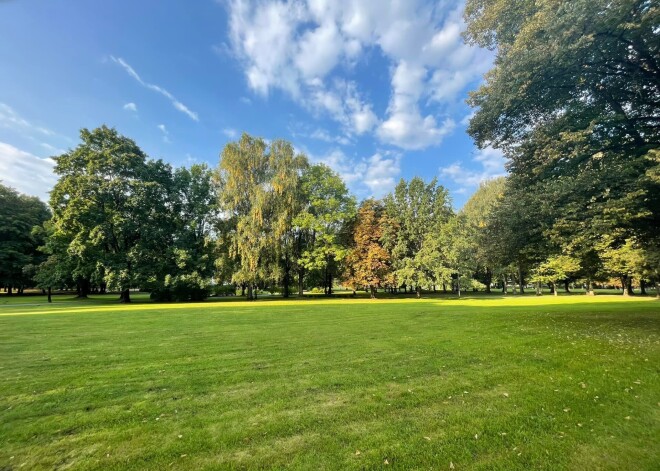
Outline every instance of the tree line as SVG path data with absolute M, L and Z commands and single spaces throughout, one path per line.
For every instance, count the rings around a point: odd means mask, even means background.
M 618 284 L 625 295 L 660 282 L 660 57 L 657 27 L 660 8 L 647 0 L 530 2 L 515 0 L 467 0 L 465 10 L 466 42 L 494 50 L 495 60 L 481 87 L 470 94 L 469 103 L 476 109 L 467 130 L 478 146 L 501 149 L 507 158 L 508 177 L 484 182 L 460 211 L 453 211 L 448 191 L 435 180 L 427 182 L 419 178 L 401 182 L 385 198 L 357 202 L 339 176 L 325 165 L 311 163 L 285 140 L 266 141 L 246 134 L 223 148 L 216 170 L 200 164 L 180 169 L 147 157 L 135 142 L 106 127 L 81 131 L 81 144 L 55 159 L 58 181 L 51 194 L 49 207 L 4 187 L 0 193 L 0 283 L 11 291 L 31 284 L 45 288 L 75 286 L 81 297 L 92 291 L 118 290 L 123 301 L 130 301 L 130 288 L 148 289 L 156 300 L 200 300 L 211 292 L 237 288 L 251 300 L 260 289 L 278 290 L 285 296 L 315 287 L 330 295 L 338 281 L 354 289 L 402 291 L 498 289 L 551 288 L 556 295 L 561 284 L 581 283 L 590 294 L 597 283 Z

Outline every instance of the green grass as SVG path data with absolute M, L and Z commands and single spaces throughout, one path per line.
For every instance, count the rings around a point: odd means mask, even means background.
M 0 299 L 0 470 L 19 469 L 360 469 L 451 469 L 523 470 L 532 469 L 658 469 L 660 465 L 660 301 L 609 296 L 480 297 L 457 300 L 448 298 L 371 300 L 356 299 L 244 302 L 232 299 L 198 304 L 150 304 L 140 295 L 132 306 L 117 305 L 113 297 L 96 297 L 84 302 L 61 296 L 50 306 L 41 297 Z

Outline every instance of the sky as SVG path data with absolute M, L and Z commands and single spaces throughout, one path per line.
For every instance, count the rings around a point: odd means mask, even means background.
M 130 1 L 0 0 L 0 181 L 23 192 L 46 200 L 55 180 L 52 158 L 78 145 L 80 128 L 92 128 L 105 124 L 134 139 L 151 158 L 161 158 L 175 166 L 204 162 L 215 168 L 224 145 L 245 132 L 268 139 L 285 138 L 314 162 L 324 162 L 338 172 L 359 199 L 386 195 L 401 178 L 419 176 L 428 181 L 435 177 L 450 190 L 455 206 L 460 207 L 483 180 L 504 174 L 504 157 L 493 148 L 477 149 L 465 130 L 473 110 L 466 103 L 468 92 L 477 88 L 493 60 L 493 52 L 465 45 L 461 37 L 463 1 L 383 0 L 152 0 Z

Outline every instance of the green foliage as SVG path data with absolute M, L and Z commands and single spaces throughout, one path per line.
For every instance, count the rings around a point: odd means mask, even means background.
M 658 247 L 657 229 L 660 225 L 660 186 L 657 156 L 660 132 L 657 110 L 660 105 L 660 68 L 658 64 L 657 27 L 660 11 L 655 3 L 642 0 L 624 0 L 616 2 L 601 0 L 571 0 L 530 2 L 513 0 L 468 0 L 465 11 L 467 41 L 497 50 L 495 66 L 486 76 L 486 83 L 470 96 L 470 103 L 478 109 L 467 130 L 481 147 L 489 145 L 503 149 L 510 160 L 508 166 L 511 174 L 504 209 L 495 219 L 493 226 L 502 246 L 500 262 L 514 259 L 519 268 L 536 265 L 551 256 L 568 253 L 580 261 L 582 276 L 591 279 L 601 276 L 603 262 L 599 257 L 613 258 L 597 250 L 603 236 L 610 239 L 607 245 L 619 249 L 632 239 L 643 247 Z
M 565 255 L 555 255 L 557 256 L 552 256 L 538 266 L 533 272 L 530 281 L 534 282 L 545 283 L 551 285 L 556 285 L 557 282 L 567 279 L 571 275 L 576 273 L 581 269 L 579 261 L 572 257 Z
M 30 285 L 35 271 L 33 269 L 23 270 L 27 267 L 39 264 L 42 258 L 37 249 L 43 242 L 40 232 L 33 232 L 33 227 L 41 225 L 51 216 L 45 204 L 37 198 L 20 194 L 13 189 L 0 184 L 0 286 L 21 289 L 25 285 Z
M 345 184 L 338 174 L 323 164 L 315 164 L 306 169 L 302 176 L 301 183 L 302 209 L 293 220 L 293 224 L 297 228 L 300 251 L 298 263 L 304 270 L 322 272 L 326 273 L 330 270 L 334 270 L 344 259 L 348 252 L 346 232 L 346 223 L 354 218 L 356 213 L 356 205 L 355 198 L 351 196 Z
M 419 288 L 432 285 L 439 281 L 437 265 L 429 246 L 433 246 L 437 233 L 450 217 L 452 213 L 448 191 L 434 180 L 427 184 L 421 178 L 415 177 L 409 182 L 401 180 L 392 193 L 386 196 L 384 203 L 389 219 L 394 222 L 386 230 L 384 234 L 386 246 L 391 252 L 394 275 L 398 285 L 405 284 Z

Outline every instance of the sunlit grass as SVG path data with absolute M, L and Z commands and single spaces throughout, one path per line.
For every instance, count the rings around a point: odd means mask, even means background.
M 249 469 L 290 467 L 300 469 L 449 469 L 450 463 L 457 469 L 658 469 L 660 442 L 659 419 L 660 303 L 651 298 L 548 296 L 439 297 L 371 300 L 358 298 L 298 300 L 265 299 L 254 302 L 226 299 L 193 304 L 150 304 L 141 294 L 131 306 L 117 304 L 116 297 L 93 297 L 85 302 L 61 296 L 50 306 L 37 296 L 30 302 L 0 304 L 0 469 L 187 469 Z

